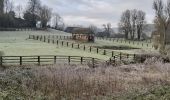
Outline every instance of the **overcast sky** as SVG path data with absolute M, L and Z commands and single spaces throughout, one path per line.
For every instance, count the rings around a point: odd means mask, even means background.
M 152 23 L 154 18 L 154 12 L 152 8 L 152 6 L 153 0 L 41 0 L 42 4 L 45 4 L 53 9 L 53 12 L 57 12 L 58 13 L 63 17 L 64 21 L 67 25 L 73 25 L 73 24 L 77 25 L 81 25 L 88 26 L 89 24 L 93 24 L 99 27 L 106 23 L 111 23 L 113 27 L 117 27 L 117 23 L 118 23 L 120 19 L 121 13 L 127 9 L 134 9 L 134 8 L 145 11 L 146 13 L 146 19 L 148 23 Z M 26 6 L 28 0 L 13 0 L 15 4 L 15 5 L 20 4 Z M 166 0 L 162 0 L 164 1 Z

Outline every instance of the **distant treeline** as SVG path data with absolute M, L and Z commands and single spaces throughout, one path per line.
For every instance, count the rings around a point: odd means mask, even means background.
M 41 2 L 38 0 L 29 0 L 27 6 L 23 12 L 23 9 L 21 5 L 19 5 L 15 7 L 13 1 L 7 0 L 0 0 L 0 27 L 3 28 L 13 28 L 32 27 L 36 27 L 37 22 L 39 21 L 41 22 L 39 26 L 42 28 L 48 27 L 47 26 L 47 22 L 51 19 L 51 15 L 52 15 L 51 9 L 44 5 L 41 5 Z M 14 9 L 14 7 L 15 8 L 15 12 Z

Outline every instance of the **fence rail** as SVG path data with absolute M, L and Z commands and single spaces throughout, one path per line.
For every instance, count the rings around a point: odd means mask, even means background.
M 107 38 L 101 37 L 97 37 L 95 38 L 99 40 L 103 40 L 110 41 L 120 43 L 125 43 L 131 45 L 136 45 L 144 47 L 149 47 L 154 48 L 154 45 L 153 47 L 151 39 L 142 41 L 136 41 L 128 40 L 121 38 Z
M 31 31 L 38 30 L 36 28 L 0 28 L 0 31 Z
M 63 63 L 72 64 L 91 64 L 92 68 L 93 67 L 97 66 L 101 61 L 102 63 L 102 60 L 96 58 L 88 57 L 72 56 L 55 56 L 47 55 L 49 56 L 45 55 L 47 56 L 0 56 L 0 64 L 1 66 L 6 65 L 12 65 L 10 64 L 15 65 L 15 64 L 18 65 L 33 64 L 41 65 L 42 64 L 59 64 Z
M 81 50 L 95 53 L 103 55 L 108 55 L 106 56 L 114 57 L 115 55 L 119 55 L 119 54 L 127 56 L 126 55 L 132 56 L 131 55 L 124 53 L 113 51 L 110 50 L 97 48 L 98 47 L 89 46 L 79 43 L 75 43 L 62 40 L 60 39 L 68 39 L 72 38 L 70 36 L 66 36 L 62 38 L 62 36 L 48 35 L 29 35 L 29 39 L 39 40 L 40 41 L 50 43 L 59 45 L 68 47 L 77 49 L 81 49 Z
M 72 42 L 64 41 L 64 39 L 71 39 L 71 36 L 57 36 L 53 35 L 55 36 L 49 35 L 29 35 L 29 39 L 39 40 L 39 41 L 55 44 L 67 47 L 78 49 L 85 51 L 96 53 L 102 55 L 106 55 L 112 57 L 109 60 L 110 62 L 115 64 L 118 61 L 123 61 L 136 62 L 140 63 L 144 61 L 142 60 L 147 58 L 148 57 L 144 57 L 141 55 L 133 54 L 129 54 L 115 51 L 107 50 L 108 49 L 103 49 L 91 46 L 88 46 L 80 43 L 76 43 Z

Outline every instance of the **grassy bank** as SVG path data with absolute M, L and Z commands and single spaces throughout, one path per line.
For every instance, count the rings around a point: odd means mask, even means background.
M 30 66 L 16 67 L 12 66 L 4 68 L 1 68 L 0 75 L 0 99 L 9 100 L 27 99 L 36 100 L 60 100 L 64 99 L 65 100 L 103 100 L 134 100 L 168 100 L 170 97 L 169 92 L 170 94 L 170 64 L 164 64 L 160 62 L 156 62 L 152 59 L 148 60 L 144 64 L 128 65 L 124 65 L 115 67 L 102 65 L 100 67 L 93 69 L 87 66 L 75 65 L 61 65 L 35 66 Z

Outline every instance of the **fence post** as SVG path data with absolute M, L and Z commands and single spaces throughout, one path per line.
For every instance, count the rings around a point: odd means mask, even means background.
M 81 64 L 83 64 L 83 57 L 81 57 Z
M 0 56 L 0 66 L 4 65 L 3 64 L 3 58 L 4 57 Z
M 114 51 L 112 51 L 112 58 L 114 55 Z
M 90 53 L 92 50 L 91 45 L 90 47 Z
M 57 39 L 57 46 L 59 42 Z
M 99 48 L 97 48 L 97 55 L 99 52 Z
M 84 44 L 84 52 L 86 48 Z
M 106 51 L 105 49 L 103 55 L 106 55 Z
M 134 62 L 136 59 L 136 55 L 134 53 Z
M 120 53 L 120 60 L 122 60 L 122 53 Z
M 62 40 L 62 47 L 64 43 Z
M 79 50 L 80 46 L 78 43 L 78 48 Z
M 55 42 L 53 38 L 53 40 L 53 45 Z
M 116 57 L 114 55 L 114 61 L 113 61 L 115 65 L 116 61 Z
M 50 43 L 50 39 L 48 39 L 48 43 Z
M 67 41 L 67 46 L 68 48 L 68 44 L 69 44 Z
M 70 64 L 71 58 L 72 57 L 68 56 L 68 64 Z
M 20 56 L 20 65 L 22 65 L 22 56 Z
M 127 58 L 129 58 L 129 54 L 127 54 Z
M 44 35 L 44 42 L 46 42 L 46 37 Z
M 56 64 L 56 56 L 54 56 L 54 64 Z
M 73 49 L 74 45 L 72 42 L 72 47 Z
M 38 65 L 40 65 L 40 56 L 38 56 Z

